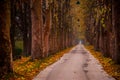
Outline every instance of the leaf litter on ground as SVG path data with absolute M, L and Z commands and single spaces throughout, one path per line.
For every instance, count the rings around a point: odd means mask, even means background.
M 13 70 L 14 72 L 7 75 L 6 74 L 3 80 L 32 80 L 33 78 L 34 77 L 41 71 L 47 67 L 48 66 L 52 64 L 58 60 L 61 58 L 59 57 L 61 57 L 72 49 L 73 47 L 66 49 L 54 54 L 42 59 L 35 59 L 33 62 L 30 57 L 23 57 L 20 59 L 13 61 Z
M 89 45 L 84 46 L 86 47 L 88 51 L 90 51 L 93 56 L 99 60 L 103 67 L 106 72 L 117 80 L 120 80 L 120 65 L 115 63 L 112 59 L 108 57 L 104 57 L 101 52 L 97 51 L 95 51 L 93 46 Z

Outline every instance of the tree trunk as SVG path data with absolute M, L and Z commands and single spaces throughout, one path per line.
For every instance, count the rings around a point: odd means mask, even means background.
M 42 25 L 43 27 L 42 22 L 42 5 L 40 4 L 42 4 L 41 0 L 31 0 L 33 1 L 32 4 L 32 15 L 31 13 L 32 17 L 32 50 L 30 51 L 32 51 L 31 55 L 32 59 L 37 59 L 42 57 L 43 56 L 42 49 L 42 42 L 41 44 L 42 37 L 41 39 L 42 33 Z
M 24 30 L 23 35 L 23 48 L 24 46 L 23 51 L 23 55 L 25 56 L 29 56 L 31 53 L 31 13 L 30 4 L 30 0 L 26 1 L 23 3 L 23 4 L 25 8 L 23 10 L 24 12 L 22 17 L 24 22 L 23 23 Z
M 119 15 L 120 11 L 119 8 L 120 10 L 120 1 L 115 0 L 111 0 L 113 1 L 113 9 L 112 7 L 113 12 L 112 10 L 113 14 L 112 13 L 113 17 L 113 27 L 115 35 L 115 47 L 114 60 L 118 63 L 120 63 L 120 41 L 119 43 L 120 37 L 120 13 Z
M 12 63 L 11 65 L 12 59 L 12 51 L 10 37 L 10 0 L 5 1 L 7 0 L 1 0 L 0 3 L 0 77 L 4 75 L 5 74 L 10 73 L 8 72 L 12 72 Z
M 14 10 L 15 6 L 15 0 L 12 0 L 11 3 L 11 21 L 10 34 L 11 39 L 12 49 L 13 58 L 14 58 L 15 48 L 15 38 L 14 40 L 15 34 L 15 8 Z

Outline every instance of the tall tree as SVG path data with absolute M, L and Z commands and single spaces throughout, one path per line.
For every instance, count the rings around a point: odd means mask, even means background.
M 32 37 L 31 30 L 31 12 L 30 3 L 31 5 L 30 0 L 26 0 L 28 1 L 25 1 L 21 4 L 23 4 L 22 12 L 21 17 L 22 15 L 22 22 L 23 26 L 22 24 L 23 32 L 23 54 L 24 56 L 28 56 L 31 55 L 31 35 Z
M 1 0 L 0 3 L 0 77 L 5 74 L 10 73 L 8 72 L 12 72 L 12 64 L 11 66 L 12 58 L 12 51 L 11 47 L 10 34 L 10 0 Z
M 113 29 L 115 36 L 115 51 L 113 55 L 113 59 L 118 63 L 120 63 L 120 40 L 119 42 L 120 38 L 120 13 L 119 15 L 120 11 L 120 1 L 116 0 L 112 0 L 112 12 L 113 18 L 112 16 L 113 22 L 112 20 Z
M 92 1 L 86 0 L 81 0 L 82 5 L 84 9 L 83 12 L 84 10 L 85 15 L 84 20 L 86 27 L 86 38 L 90 44 L 92 44 L 94 46 L 95 50 L 97 50 L 101 51 L 103 55 L 107 57 L 111 57 L 116 63 L 120 63 L 120 53 L 119 55 L 120 51 L 120 44 L 119 46 L 120 42 L 119 41 L 120 37 L 119 33 L 120 31 L 119 26 L 120 22 L 119 18 L 120 16 L 119 11 L 120 13 L 119 7 L 120 9 L 120 1 L 116 0 L 90 0 Z
M 42 22 L 42 0 L 32 0 L 32 4 L 31 2 L 32 6 L 31 4 L 32 10 L 32 14 L 31 12 L 32 18 L 32 50 L 31 48 L 32 52 L 31 55 L 32 59 L 36 59 L 37 57 L 37 59 L 42 57 L 45 55 L 43 54 L 42 53 L 42 25 L 43 27 Z

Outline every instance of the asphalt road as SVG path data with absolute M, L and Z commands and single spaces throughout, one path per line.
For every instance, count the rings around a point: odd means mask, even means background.
M 44 70 L 39 73 L 33 80 L 115 80 L 115 79 L 108 75 L 103 69 L 98 60 L 97 60 L 89 53 L 90 52 L 86 50 L 83 45 L 80 44 L 78 45 L 72 49 L 69 53 L 65 54 L 60 60 L 53 64 L 49 66 Z

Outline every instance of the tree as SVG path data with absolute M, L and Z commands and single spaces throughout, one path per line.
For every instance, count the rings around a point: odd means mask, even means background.
M 31 6 L 31 1 L 29 0 L 25 1 L 21 0 L 12 0 L 11 3 L 11 30 L 10 28 L 11 32 L 11 38 L 12 46 L 13 58 L 16 59 L 21 57 L 22 56 L 27 56 L 31 55 L 31 9 L 30 4 Z M 18 40 L 22 42 L 23 42 L 23 52 L 22 52 L 18 54 L 16 49 L 15 44 Z
M 120 1 L 116 0 L 112 0 L 112 12 L 113 18 L 112 16 L 113 21 L 112 19 L 112 24 L 113 28 L 111 29 L 113 29 L 113 33 L 115 37 L 115 41 L 114 39 L 115 42 L 114 49 L 113 59 L 118 63 L 120 63 L 120 40 L 119 42 L 120 38 L 120 13 L 119 15 L 120 11 L 119 9 L 120 7 Z
M 12 63 L 11 65 L 12 59 L 12 51 L 10 37 L 10 0 L 1 0 L 0 3 L 0 77 L 4 75 L 5 74 L 10 73 L 8 72 L 12 72 Z
M 120 45 L 118 44 L 120 44 L 119 40 L 120 38 L 119 31 L 120 33 L 119 28 L 119 24 L 120 24 L 119 20 L 120 14 L 119 15 L 120 9 L 119 11 L 120 6 L 118 5 L 120 5 L 120 1 L 114 0 L 94 0 L 88 1 L 90 0 L 85 0 L 84 2 L 81 0 L 81 4 L 85 4 L 83 5 L 82 5 L 85 10 L 83 10 L 85 14 L 84 20 L 86 27 L 86 39 L 87 39 L 89 43 L 93 45 L 95 50 L 97 50 L 101 51 L 103 55 L 107 57 L 111 57 L 116 63 L 120 63 L 120 53 L 119 55 L 120 51 Z
M 42 52 L 42 25 L 43 27 L 42 22 L 42 3 L 41 5 L 42 1 L 43 0 L 32 0 L 32 4 L 31 2 L 32 6 L 31 5 L 32 9 L 32 12 L 31 10 L 32 13 L 31 12 L 32 17 L 32 44 L 31 55 L 32 59 L 38 59 L 43 57 L 44 55 Z
M 24 1 L 22 4 L 24 5 L 24 8 L 22 8 L 22 12 L 21 17 L 22 15 L 22 19 L 23 23 L 22 21 L 23 26 L 22 24 L 23 32 L 23 54 L 24 56 L 28 56 L 31 55 L 31 43 L 32 33 L 31 35 L 32 31 L 31 28 L 32 30 L 31 25 L 32 27 L 31 22 L 31 11 L 30 4 L 31 4 L 30 0 L 26 0 L 28 1 Z

